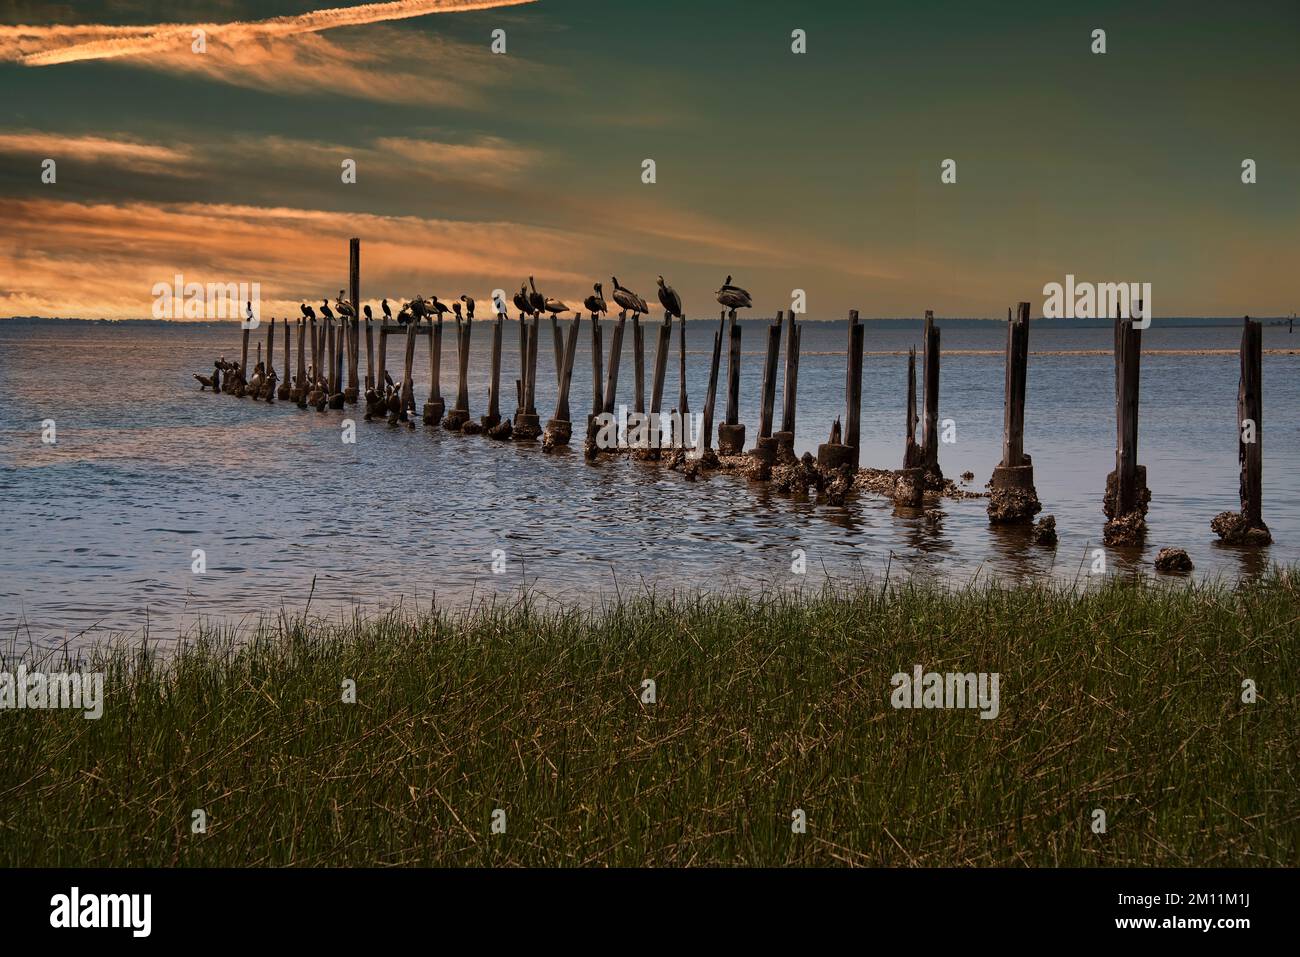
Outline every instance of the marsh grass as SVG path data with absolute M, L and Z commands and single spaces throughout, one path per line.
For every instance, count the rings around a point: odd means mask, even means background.
M 528 598 L 455 612 L 396 610 L 378 617 L 279 619 L 243 636 L 204 628 L 168 657 L 117 649 L 76 664 L 105 672 L 105 716 L 89 722 L 78 712 L 0 712 L 0 861 L 7 865 L 1300 865 L 1297 708 L 1300 576 L 1278 571 L 1252 584 L 1165 585 L 1115 581 L 1081 594 L 1047 585 L 950 590 L 917 584 L 833 588 L 801 597 L 628 598 L 592 611 L 553 608 Z M 1001 715 L 982 721 L 976 711 L 895 710 L 889 705 L 890 677 L 917 664 L 934 671 L 1000 672 Z M 210 819 L 207 834 L 191 834 L 191 812 L 202 807 Z M 344 678 L 357 681 L 357 704 L 340 703 Z M 1258 703 L 1241 703 L 1244 678 L 1258 683 Z M 495 808 L 507 812 L 506 834 L 489 833 Z M 807 813 L 807 834 L 790 832 L 795 807 Z M 657 682 L 657 704 L 641 702 L 645 678 Z M 1096 808 L 1107 812 L 1105 835 L 1089 828 Z

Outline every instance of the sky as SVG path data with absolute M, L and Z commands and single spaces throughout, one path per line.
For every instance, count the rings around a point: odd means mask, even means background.
M 409 0 L 361 5 L 340 0 L 7 0 L 0 20 L 0 316 L 149 317 L 157 282 L 259 282 L 263 316 L 290 314 L 346 285 L 348 237 L 362 238 L 362 298 L 510 294 L 531 274 L 542 292 L 576 306 L 598 280 L 610 296 L 612 275 L 652 302 L 660 273 L 680 292 L 688 315 L 716 316 L 715 291 L 728 274 L 753 294 L 756 315 L 773 315 L 803 289 L 809 319 L 921 316 L 998 316 L 1023 299 L 1039 314 L 1047 282 L 1150 282 L 1155 316 L 1286 316 L 1300 306 L 1300 2 L 1095 2 L 1087 4 L 725 0 Z M 1242 183 L 1242 160 L 1255 160 L 1257 182 Z M 1095 29 L 1105 29 L 1106 53 L 1092 53 Z M 55 159 L 55 182 L 42 182 L 43 160 Z M 356 182 L 343 183 L 343 161 L 356 161 Z M 940 181 L 947 159 L 955 160 L 956 183 Z M 792 52 L 794 30 L 806 36 L 806 53 Z M 194 52 L 193 28 L 204 29 L 205 51 Z M 504 31 L 505 53 L 492 52 L 494 31 Z

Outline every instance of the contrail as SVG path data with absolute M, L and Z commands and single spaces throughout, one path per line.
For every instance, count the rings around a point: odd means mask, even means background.
M 470 11 L 531 3 L 536 0 L 395 0 L 390 2 L 324 9 L 300 15 L 224 23 L 162 24 L 129 27 L 94 25 L 0 26 L 0 60 L 16 61 L 29 66 L 45 66 L 80 61 L 137 55 L 190 45 L 193 31 L 199 29 L 225 43 L 316 32 L 342 27 L 418 17 L 432 14 Z

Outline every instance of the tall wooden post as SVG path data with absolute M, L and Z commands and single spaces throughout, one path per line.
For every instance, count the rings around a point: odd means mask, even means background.
M 1023 451 L 1024 409 L 1026 392 L 1029 322 L 1029 302 L 1019 302 L 1014 320 L 1008 312 L 1004 413 L 1004 430 L 1001 463 L 995 468 L 990 484 L 990 498 L 987 510 L 991 522 L 997 524 L 1028 523 L 1041 509 L 1034 485 L 1033 460 Z
M 684 424 L 689 413 L 689 405 L 686 363 L 686 318 L 683 314 L 679 321 L 679 396 L 678 409 Z
M 777 367 L 779 359 L 784 312 L 779 310 L 776 319 L 769 327 L 761 392 L 760 409 L 759 438 L 771 437 L 773 425 Z
M 632 317 L 633 333 L 634 363 L 635 388 L 634 397 L 634 412 L 644 414 L 645 410 L 644 393 L 645 377 L 644 348 L 644 331 L 639 322 L 639 314 L 634 313 Z
M 280 400 L 288 399 L 291 391 L 292 367 L 292 361 L 290 320 L 287 316 L 282 323 L 284 356 L 284 374 L 279 384 L 277 396 Z
M 264 372 L 268 378 L 274 367 L 274 345 L 275 319 L 273 316 L 269 321 L 267 331 L 267 357 Z
M 327 320 L 327 345 L 328 367 L 327 379 L 329 392 L 331 399 L 338 390 L 336 358 L 337 354 L 337 327 L 335 322 Z
M 440 423 L 445 412 L 445 403 L 440 390 L 440 382 L 443 324 L 443 318 L 441 314 L 432 319 L 428 335 L 430 370 L 430 391 L 422 412 L 424 425 L 436 425 Z
M 605 384 L 603 411 L 613 413 L 615 409 L 618 376 L 621 359 L 622 345 L 626 320 L 624 316 L 620 316 L 613 331 Z
M 903 464 L 903 469 L 913 469 L 922 466 L 924 458 L 921 448 L 916 441 L 916 429 L 919 419 L 917 411 L 916 380 L 916 350 L 914 346 L 909 348 L 907 380 L 905 448 Z
M 738 454 L 744 449 L 745 427 L 738 420 L 738 413 L 740 382 L 740 367 L 742 330 L 736 319 L 735 309 L 728 311 L 726 319 L 729 343 L 726 416 L 723 424 L 719 427 L 718 441 L 719 451 L 725 454 Z
M 712 448 L 712 438 L 717 386 L 720 364 L 722 337 L 725 326 L 720 323 L 720 329 L 714 333 L 709 380 L 703 413 L 702 430 L 702 448 Z
M 847 425 L 844 444 L 851 449 L 850 462 L 855 472 L 860 466 L 860 421 L 863 356 L 865 328 L 860 323 L 858 310 L 851 310 L 848 330 L 849 346 L 846 386 L 846 399 Z
M 360 298 L 360 238 L 350 238 L 349 243 L 349 292 L 354 314 L 350 327 L 349 346 L 349 367 L 347 393 L 347 402 L 356 402 L 359 394 L 358 370 L 359 358 L 359 324 L 362 314 L 362 308 Z
M 599 415 L 603 410 L 603 378 L 602 373 L 603 355 L 602 336 L 600 320 L 598 314 L 592 314 L 592 328 L 591 347 L 593 378 L 593 404 L 592 415 Z
M 1238 396 L 1239 459 L 1241 467 L 1240 492 L 1241 513 L 1250 528 L 1266 528 L 1262 520 L 1262 324 L 1247 318 L 1244 322 L 1240 355 L 1241 370 Z
M 367 362 L 366 367 L 366 378 L 365 383 L 367 389 L 373 389 L 377 387 L 374 346 L 373 323 L 368 317 L 365 321 L 366 353 Z
M 415 405 L 413 382 L 413 364 L 418 325 L 417 321 L 411 321 L 406 327 L 404 366 L 401 395 L 401 410 L 399 416 L 400 421 L 407 421 L 409 413 L 414 411 Z
M 493 323 L 493 335 L 491 349 L 491 376 L 489 390 L 488 413 L 479 420 L 484 429 L 491 429 L 501 422 L 499 398 L 502 349 L 503 339 L 503 316 L 499 313 Z
M 652 429 L 658 428 L 657 414 L 661 413 L 664 384 L 671 339 L 672 321 L 671 316 L 666 315 L 663 323 L 659 326 L 652 389 L 651 407 L 650 412 L 652 417 L 656 417 L 652 422 Z
M 521 414 L 526 412 L 525 397 L 527 389 L 528 349 L 528 318 L 521 312 L 520 319 L 520 338 L 519 342 L 520 352 L 519 377 L 517 381 L 517 400 L 516 419 Z
M 245 323 L 242 333 L 242 349 L 240 375 L 241 382 L 246 383 L 248 380 L 248 350 L 250 334 L 250 330 Z
M 299 318 L 297 328 L 298 333 L 297 340 L 297 357 L 296 376 L 294 388 L 291 392 L 291 399 L 301 402 L 308 390 L 306 380 L 305 336 L 307 324 L 305 318 Z
M 389 323 L 386 317 L 380 321 L 377 362 L 375 372 L 375 387 L 381 396 L 386 393 L 386 357 Z
M 1120 316 L 1115 319 L 1116 407 L 1117 444 L 1115 469 L 1108 478 L 1103 508 L 1108 520 L 1103 530 L 1103 543 L 1109 545 L 1136 545 L 1144 541 L 1146 530 L 1145 517 L 1150 496 L 1147 485 L 1145 468 L 1138 464 L 1138 423 L 1141 341 L 1141 328 L 1135 328 L 1132 319 Z M 1136 314 L 1143 314 L 1140 300 Z
M 543 446 L 545 450 L 560 445 L 566 445 L 570 442 L 572 431 L 570 416 L 569 395 L 577 341 L 581 326 L 581 315 L 575 315 L 563 350 L 558 383 L 557 404 L 555 414 L 546 424 Z
M 925 362 L 924 371 L 924 405 L 923 446 L 926 487 L 942 486 L 942 475 L 938 462 L 939 424 L 938 414 L 940 371 L 940 330 L 935 326 L 932 310 L 925 310 L 924 341 Z
M 798 368 L 802 327 L 796 325 L 794 311 L 790 310 L 787 315 L 786 342 L 786 355 L 783 391 L 783 410 L 781 430 L 773 435 L 778 441 L 778 445 L 787 448 L 793 455 L 793 445 L 796 413 Z

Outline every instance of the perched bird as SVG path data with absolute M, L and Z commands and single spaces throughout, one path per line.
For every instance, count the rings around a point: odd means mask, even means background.
M 412 317 L 409 303 L 405 303 L 400 309 L 397 318 L 398 324 L 403 326 L 408 324 L 412 321 Z
M 562 313 L 570 311 L 568 306 L 561 301 L 550 297 L 545 297 L 543 309 L 554 316 Z
M 464 303 L 467 317 L 470 321 L 474 319 L 475 301 L 463 293 L 459 298 L 462 303 Z
M 427 303 L 423 298 L 418 295 L 407 303 L 406 307 L 417 321 L 422 318 L 427 314 Z
M 193 374 L 193 377 L 200 382 L 202 392 L 207 388 L 211 388 L 216 392 L 219 388 L 219 373 L 214 372 L 214 377 L 205 376 L 200 374 Z M 213 381 L 216 377 L 216 382 Z
M 303 302 L 300 306 L 301 311 L 304 317 L 310 320 L 314 320 L 316 318 L 314 309 Z
M 593 284 L 594 294 L 587 297 L 584 301 L 585 308 L 593 315 L 603 314 L 607 314 L 607 303 L 603 296 L 602 287 L 601 283 Z
M 649 312 L 648 305 L 643 298 L 620 284 L 616 277 L 612 277 L 614 287 L 613 298 L 623 311 L 631 311 L 634 315 L 645 314 Z
M 383 314 L 386 319 L 392 319 L 391 309 L 386 298 L 381 300 L 381 309 Z
M 546 301 L 545 297 L 537 291 L 533 277 L 529 276 L 529 283 L 531 291 L 528 297 L 528 301 L 530 306 L 530 310 L 533 314 L 538 315 L 545 309 Z
M 664 278 L 661 274 L 658 278 L 658 297 L 665 310 L 670 318 L 679 318 L 683 317 L 681 298 L 673 287 L 666 285 Z
M 452 311 L 447 305 L 441 302 L 435 294 L 428 306 L 429 310 L 436 318 L 440 318 L 444 315 Z M 459 310 L 459 304 L 456 309 Z
M 350 302 L 344 298 L 344 290 L 340 290 L 339 295 L 336 299 L 335 308 L 341 317 L 346 318 L 355 318 L 355 310 Z
M 527 285 L 525 282 L 521 287 L 520 291 L 512 297 L 513 303 L 520 310 L 521 318 L 530 312 L 530 306 L 527 291 Z
M 717 292 L 716 301 L 733 311 L 738 308 L 752 308 L 752 300 L 750 294 L 744 289 L 731 284 L 732 276 L 728 275 L 724 284 Z
M 333 313 L 329 306 L 327 298 L 322 300 L 321 313 L 326 320 L 332 320 L 334 317 Z
M 367 321 L 371 321 L 373 318 L 371 306 L 367 303 L 363 308 L 364 315 Z
M 462 319 L 462 307 L 460 302 L 458 300 L 452 304 L 452 309 L 454 313 L 455 317 L 458 322 Z

